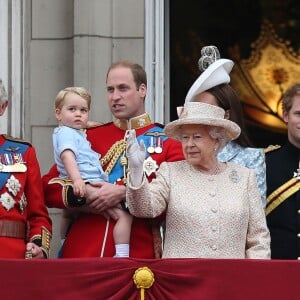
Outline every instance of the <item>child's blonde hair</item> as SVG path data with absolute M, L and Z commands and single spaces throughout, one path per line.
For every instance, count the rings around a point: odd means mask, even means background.
M 89 111 L 90 110 L 91 100 L 91 96 L 90 94 L 85 88 L 81 87 L 67 87 L 59 92 L 56 97 L 55 100 L 55 109 L 61 109 L 64 103 L 64 100 L 67 94 L 70 93 L 74 93 L 78 95 L 87 101 L 88 107 Z

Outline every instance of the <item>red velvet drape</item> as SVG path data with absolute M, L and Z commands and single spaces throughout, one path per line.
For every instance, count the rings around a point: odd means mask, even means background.
M 296 261 L 239 260 L 186 259 L 166 259 L 158 260 L 104 258 L 102 259 L 61 259 L 39 260 L 0 260 L 0 300 L 13 299 L 70 299 L 74 300 L 93 299 L 111 299 L 115 300 L 140 299 L 140 293 L 133 280 L 133 274 L 138 268 L 146 266 L 153 272 L 155 281 L 151 287 L 145 291 L 145 299 L 152 300 L 177 299 L 202 300 L 244 300 L 253 299 L 257 300 L 280 299 L 296 300 L 300 299 L 300 263 Z

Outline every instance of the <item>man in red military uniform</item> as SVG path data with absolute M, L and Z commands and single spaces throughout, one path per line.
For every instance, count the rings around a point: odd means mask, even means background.
M 157 169 L 161 162 L 179 160 L 183 159 L 181 144 L 164 136 L 162 125 L 151 123 L 150 117 L 145 111 L 144 103 L 147 89 L 146 73 L 140 65 L 126 61 L 119 61 L 110 67 L 107 74 L 107 87 L 108 103 L 115 120 L 110 123 L 93 128 L 87 130 L 87 137 L 91 144 L 93 150 L 101 154 L 101 162 L 106 172 L 109 176 L 109 183 L 87 184 L 87 199 L 76 199 L 72 192 L 72 188 L 65 182 L 56 178 L 58 174 L 55 165 L 43 179 L 46 202 L 49 207 L 64 208 L 71 208 L 78 207 L 82 212 L 72 225 L 66 238 L 61 257 L 112 257 L 115 252 L 113 236 L 114 218 L 113 213 L 109 209 L 120 204 L 126 207 L 125 190 L 127 168 L 126 153 L 126 129 L 135 129 L 138 139 L 143 139 L 147 149 L 147 159 L 144 167 L 150 181 L 153 178 Z M 130 252 L 130 257 L 139 258 L 153 258 L 159 256 L 160 241 L 156 231 L 157 227 L 153 220 L 147 219 L 134 218 L 131 231 Z
M 0 135 L 0 258 L 43 258 L 49 256 L 49 252 L 52 226 L 44 200 L 40 170 L 35 151 L 29 143 L 12 138 L 5 135 Z M 6 110 L 8 103 L 7 95 L 1 79 L 0 78 L 0 117 Z

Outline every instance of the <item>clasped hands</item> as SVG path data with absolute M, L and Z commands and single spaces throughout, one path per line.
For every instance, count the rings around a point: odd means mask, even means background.
M 114 212 L 114 207 L 118 207 L 121 201 L 125 200 L 126 194 L 126 190 L 125 186 L 121 185 L 112 184 L 107 182 L 100 182 L 98 183 L 91 183 L 86 186 L 86 201 L 87 207 L 79 209 L 82 211 L 86 208 L 86 212 L 89 212 L 97 214 L 103 214 L 106 218 L 110 217 L 117 220 L 117 216 Z M 139 144 L 136 138 L 135 130 L 128 130 L 126 137 L 127 144 L 126 151 L 126 155 L 128 160 L 129 168 L 129 173 L 130 181 L 133 186 L 138 186 L 142 183 L 143 177 L 143 165 L 146 153 L 146 149 L 143 140 Z

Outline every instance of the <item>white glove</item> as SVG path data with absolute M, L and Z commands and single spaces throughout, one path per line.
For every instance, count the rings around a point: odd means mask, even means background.
M 143 178 L 143 164 L 145 159 L 146 151 L 145 145 L 143 140 L 142 139 L 139 145 L 138 142 L 136 138 L 136 135 L 135 130 L 130 130 L 127 134 L 127 138 L 126 155 L 128 160 L 129 170 L 129 179 L 131 183 L 133 186 L 137 186 L 141 185 Z

